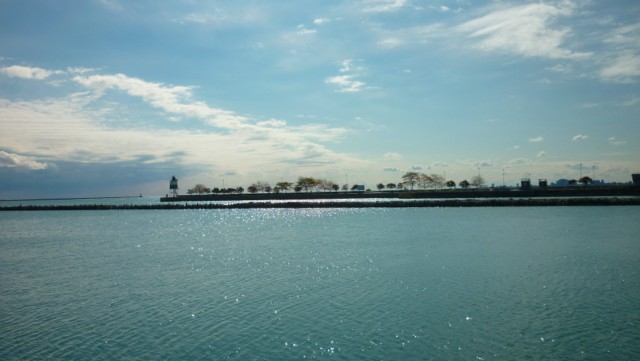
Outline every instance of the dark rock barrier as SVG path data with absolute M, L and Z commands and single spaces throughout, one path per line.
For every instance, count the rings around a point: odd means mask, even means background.
M 443 199 L 460 198 L 464 199 L 471 198 L 517 198 L 582 197 L 611 197 L 640 196 L 640 187 L 625 186 L 613 187 L 579 186 L 574 187 L 538 188 L 526 190 L 498 188 L 466 189 L 422 190 L 350 192 L 316 192 L 282 193 L 260 193 L 183 195 L 175 197 L 161 197 L 160 202 L 214 201 L 263 201 L 278 200 L 287 201 L 291 200 L 340 199 L 369 199 L 373 198 L 388 199 Z
M 498 199 L 456 199 L 403 201 L 403 200 L 368 202 L 360 202 L 354 201 L 350 202 L 336 201 L 310 202 L 293 201 L 277 202 L 250 202 L 230 204 L 202 203 L 167 203 L 143 205 L 138 204 L 124 205 L 105 205 L 101 204 L 87 205 L 35 205 L 0 207 L 0 211 L 47 211 L 94 210 L 151 210 L 174 209 L 258 209 L 291 208 L 295 209 L 306 208 L 407 208 L 430 207 L 521 207 L 544 206 L 629 206 L 640 205 L 640 198 L 509 198 L 500 198 Z

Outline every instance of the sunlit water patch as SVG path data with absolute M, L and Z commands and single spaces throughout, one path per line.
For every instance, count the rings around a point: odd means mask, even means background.
M 639 210 L 634 207 L 545 208 L 393 209 L 306 209 L 141 211 L 3 212 L 0 216 L 0 359 L 248 359 L 269 360 L 298 359 L 391 360 L 406 359 L 471 360 L 554 359 L 634 359 L 640 357 L 640 284 Z

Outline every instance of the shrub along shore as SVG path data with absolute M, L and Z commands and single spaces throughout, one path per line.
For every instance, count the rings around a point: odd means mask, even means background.
M 405 208 L 428 207 L 521 207 L 544 206 L 625 206 L 640 205 L 640 198 L 636 197 L 624 198 L 520 198 L 462 199 L 418 200 L 347 201 L 334 201 L 330 200 L 319 202 L 288 201 L 274 202 L 250 202 L 223 204 L 217 203 L 175 203 L 115 205 L 98 204 L 90 205 L 33 205 L 0 207 L 0 211 L 38 211 L 91 210 L 132 210 L 175 209 L 259 209 L 290 208 L 294 209 L 307 208 Z

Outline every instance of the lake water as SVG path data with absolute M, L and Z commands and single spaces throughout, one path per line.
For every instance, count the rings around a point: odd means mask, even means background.
M 73 360 L 181 360 L 202 359 L 267 360 L 331 359 L 344 360 L 640 360 L 640 207 L 615 207 L 289 209 L 0 212 L 0 360 L 68 359 Z

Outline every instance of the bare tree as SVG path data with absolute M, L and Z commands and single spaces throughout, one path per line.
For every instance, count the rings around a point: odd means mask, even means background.
M 473 177 L 470 184 L 477 188 L 483 187 L 481 186 L 485 184 L 485 181 L 483 177 L 479 175 Z
M 405 185 L 409 185 L 411 190 L 413 190 L 414 185 L 418 182 L 420 178 L 420 174 L 416 172 L 406 172 L 402 177 L 403 182 Z

